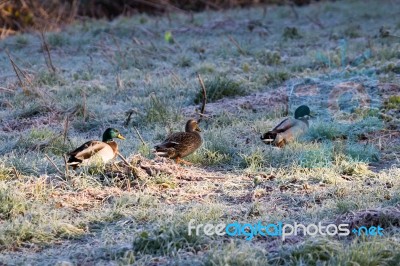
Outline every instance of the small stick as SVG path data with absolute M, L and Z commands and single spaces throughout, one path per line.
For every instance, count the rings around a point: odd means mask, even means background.
M 133 110 L 129 110 L 126 114 L 128 115 L 126 120 L 124 124 L 126 125 L 124 126 L 128 126 L 131 120 L 131 117 L 134 111 Z
M 46 63 L 49 69 L 54 73 L 56 72 L 56 70 L 52 62 L 50 51 L 48 45 L 44 36 L 44 35 L 43 31 L 39 32 L 41 33 L 42 44 L 42 48 Z M 46 54 L 47 52 L 47 56 L 46 58 Z
M 381 112 L 377 113 L 384 118 L 388 119 L 395 122 L 400 122 L 400 120 L 392 116 L 385 114 Z
M 64 123 L 63 141 L 63 144 L 65 144 L 68 134 L 69 126 L 69 118 L 67 115 Z
M 146 146 L 147 145 L 143 139 L 140 133 L 136 127 L 134 125 L 133 127 L 137 134 L 142 143 L 142 144 Z
M 291 10 L 295 16 L 296 21 L 299 17 L 298 13 L 295 8 L 294 5 L 295 4 L 291 4 L 289 5 L 291 9 Z
M 126 165 L 132 168 L 134 167 L 118 152 L 117 154 L 122 160 L 125 164 L 128 164 Z
M 6 53 L 7 54 L 16 75 L 19 80 L 22 87 L 25 87 L 23 82 L 19 74 L 15 63 L 12 59 L 8 50 L 7 48 Z
M 208 177 L 206 176 L 203 178 L 210 179 L 227 179 L 224 177 L 212 176 Z
M 167 6 L 167 10 L 166 14 L 167 12 L 167 17 L 169 26 L 171 26 L 172 22 L 172 20 L 170 14 L 169 8 Z
M 13 93 L 14 95 L 15 91 L 4 87 L 0 87 L 0 90 L 10 93 Z
M 26 87 L 24 82 L 22 80 L 19 74 L 21 74 L 27 82 L 29 85 L 33 86 L 33 85 L 30 80 L 24 72 L 24 71 L 21 70 L 11 57 L 10 53 L 9 52 L 7 48 L 6 50 L 6 54 L 7 54 L 9 59 L 11 63 L 15 73 L 16 73 L 18 79 L 19 79 L 21 86 L 24 91 L 24 93 L 29 94 L 30 92 Z
M 228 35 L 228 39 L 235 45 L 241 54 L 245 55 L 246 53 L 241 47 L 239 44 L 232 36 Z
M 190 19 L 189 22 L 192 23 L 194 22 L 194 15 L 192 11 L 189 11 L 189 15 Z
M 83 120 L 86 121 L 87 113 L 87 104 L 86 99 L 86 95 L 82 90 L 83 104 L 83 111 L 82 109 L 83 115 L 82 113 L 83 117 Z
M 127 191 L 131 191 L 131 184 L 129 179 L 126 179 L 126 189 Z
M 325 29 L 324 25 L 321 22 L 318 17 L 313 18 L 307 15 L 306 14 L 306 18 L 311 22 L 317 26 L 321 29 Z
M 123 83 L 121 79 L 119 72 L 116 76 L 116 83 L 117 89 L 121 90 L 123 87 Z
M 66 155 L 64 153 L 63 157 L 65 165 L 65 176 L 68 176 L 69 174 L 69 167 Z
M 48 160 L 54 167 L 60 175 L 64 175 L 64 173 L 62 173 L 62 172 L 51 159 L 46 153 L 45 156 Z
M 201 122 L 202 119 L 204 115 L 206 102 L 207 96 L 206 92 L 206 88 L 204 84 L 204 82 L 199 73 L 198 72 L 197 76 L 202 89 L 203 98 L 202 105 L 200 113 L 200 117 L 198 121 L 198 123 Z
M 176 82 L 182 85 L 184 85 L 185 84 L 174 71 L 169 72 L 171 73 L 174 78 Z
M 132 171 L 135 177 L 141 179 L 139 172 L 138 173 L 138 168 L 133 166 L 134 165 L 132 165 L 118 152 L 117 154 L 123 161 Z
M 16 176 L 17 179 L 20 179 L 20 175 L 15 167 L 13 165 L 13 169 L 12 167 L 15 176 Z
M 122 59 L 122 66 L 125 67 L 127 66 L 126 57 L 122 51 L 121 47 L 115 36 L 116 35 L 110 34 L 111 38 L 112 38 L 115 45 L 117 49 L 119 55 Z
M 122 172 L 122 171 L 119 167 L 117 163 L 115 161 L 111 164 L 119 171 Z

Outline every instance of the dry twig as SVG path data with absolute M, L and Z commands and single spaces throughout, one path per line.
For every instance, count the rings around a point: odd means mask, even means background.
M 200 118 L 198 119 L 198 123 L 200 123 L 204 115 L 206 102 L 207 97 L 206 90 L 203 80 L 200 75 L 201 74 L 197 74 L 198 79 L 202 89 L 203 98 L 202 105 L 200 112 Z
M 127 116 L 127 118 L 124 124 L 126 126 L 128 126 L 131 120 L 131 117 L 134 112 L 134 110 L 132 109 L 126 112 Z
M 40 32 L 40 33 L 42 44 L 42 49 L 46 64 L 49 70 L 54 73 L 56 72 L 56 69 L 53 64 L 52 61 L 50 52 L 49 47 L 45 38 L 43 31 Z
M 121 156 L 123 155 L 118 152 L 117 154 L 127 166 L 132 167 L 132 165 L 123 157 L 125 156 Z
M 65 153 L 63 156 L 65 167 L 65 176 L 66 178 L 69 174 L 69 167 L 67 157 Z
M 15 73 L 21 85 L 21 86 L 26 93 L 28 93 L 30 92 L 26 87 L 24 82 L 20 75 L 22 75 L 25 81 L 27 81 L 28 84 L 32 86 L 34 84 L 32 84 L 27 76 L 21 68 L 20 69 L 16 63 L 15 63 L 10 54 L 8 50 L 9 49 L 6 49 L 6 53 L 9 59 Z
M 63 143 L 65 144 L 66 141 L 68 136 L 69 124 L 69 118 L 67 115 L 64 121 L 64 125 L 63 138 Z
M 311 17 L 307 15 L 306 14 L 306 18 L 311 22 L 321 29 L 325 29 L 325 27 L 322 23 L 318 17 Z
M 289 4 L 290 7 L 292 12 L 294 15 L 296 20 L 300 19 L 299 18 L 298 12 L 297 12 L 293 3 Z
M 239 44 L 232 36 L 228 35 L 228 39 L 236 46 L 239 52 L 243 55 L 247 54 L 246 53 Z
M 45 156 L 49 162 L 50 162 L 60 175 L 64 176 L 64 174 L 57 166 L 47 154 L 45 154 Z
M 141 135 L 137 128 L 134 126 L 133 127 L 136 132 L 136 133 L 141 141 L 143 145 L 147 146 L 145 145 L 147 145 Z

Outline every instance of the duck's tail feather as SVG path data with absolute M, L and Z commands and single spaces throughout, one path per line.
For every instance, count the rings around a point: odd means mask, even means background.
M 158 145 L 156 146 L 154 146 L 154 150 L 152 150 L 152 153 L 161 157 L 168 157 L 169 154 L 167 149 Z
M 268 133 L 263 134 L 260 138 L 264 143 L 270 145 L 275 141 L 277 134 L 278 133 L 271 131 L 266 132 Z
M 168 152 L 158 151 L 154 151 L 153 153 L 161 157 L 168 157 Z
M 75 170 L 82 162 L 83 161 L 73 156 L 70 156 L 67 162 L 67 165 L 73 167 L 71 168 Z

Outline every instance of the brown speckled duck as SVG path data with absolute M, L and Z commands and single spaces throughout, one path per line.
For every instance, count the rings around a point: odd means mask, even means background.
M 298 107 L 295 111 L 295 117 L 287 118 L 280 123 L 274 128 L 261 136 L 261 139 L 265 144 L 272 145 L 279 147 L 283 147 L 286 144 L 294 140 L 307 132 L 309 127 L 308 119 L 310 118 L 310 110 L 308 106 L 304 105 Z
M 118 147 L 117 143 L 112 138 L 118 138 L 124 140 L 125 138 L 121 135 L 117 129 L 111 128 L 107 128 L 103 134 L 102 141 L 92 140 L 85 143 L 76 149 L 68 153 L 69 157 L 67 164 L 71 166 L 74 170 L 81 165 L 89 164 L 95 157 L 99 158 L 105 163 L 115 158 L 118 152 Z
M 155 146 L 155 154 L 156 154 L 162 157 L 166 157 L 174 160 L 178 163 L 191 164 L 181 159 L 191 154 L 195 151 L 200 147 L 202 143 L 202 139 L 199 132 L 201 132 L 198 123 L 192 119 L 187 121 L 185 129 L 185 132 L 181 132 L 173 133 L 168 136 L 166 140 L 160 144 Z

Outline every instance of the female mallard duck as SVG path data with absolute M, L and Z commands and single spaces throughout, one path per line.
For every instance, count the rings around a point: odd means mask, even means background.
M 111 128 L 107 128 L 103 134 L 102 141 L 91 140 L 85 143 L 76 149 L 68 153 L 69 157 L 67 164 L 71 166 L 74 169 L 82 164 L 87 164 L 91 162 L 95 157 L 100 158 L 105 163 L 115 158 L 118 152 L 118 147 L 117 143 L 112 138 L 118 138 L 124 140 L 125 138 L 121 135 L 117 129 Z
M 158 156 L 174 159 L 178 163 L 191 164 L 181 159 L 191 154 L 200 147 L 202 143 L 202 139 L 199 133 L 201 131 L 198 124 L 195 120 L 192 119 L 186 122 L 185 132 L 180 132 L 174 133 L 168 136 L 166 140 L 160 144 L 155 146 L 155 154 L 160 155 Z
M 306 133 L 309 127 L 308 119 L 311 116 L 309 106 L 303 105 L 298 107 L 295 111 L 295 118 L 287 118 L 280 123 L 274 128 L 270 131 L 266 132 L 265 134 L 261 136 L 261 140 L 266 144 L 275 146 L 282 147 L 287 143 L 292 141 L 302 135 Z

